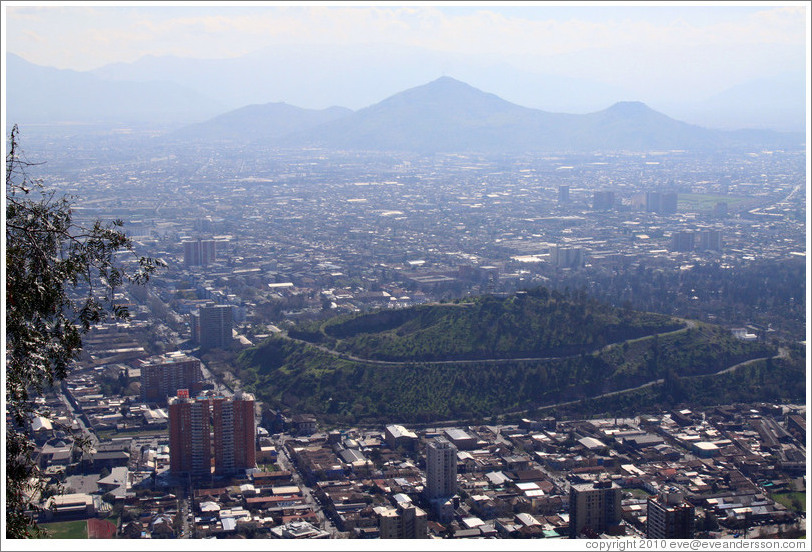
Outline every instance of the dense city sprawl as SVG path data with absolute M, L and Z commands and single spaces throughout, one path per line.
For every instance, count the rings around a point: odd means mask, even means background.
M 805 336 L 805 160 L 803 151 L 766 151 L 701 154 L 680 151 L 581 155 L 432 155 L 276 150 L 260 148 L 154 147 L 131 136 L 127 155 L 88 139 L 60 149 L 34 136 L 27 150 L 46 164 L 30 168 L 61 192 L 75 195 L 74 213 L 81 220 L 120 218 L 138 253 L 165 260 L 168 266 L 147 285 L 122 288 L 117 300 L 133 314 L 129 320 L 101 325 L 86 336 L 83 357 L 68 379 L 40 400 L 55 417 L 31 419 L 40 466 L 68 493 L 44 498 L 41 519 L 46 530 L 92 518 L 84 531 L 133 538 L 245 536 L 267 538 L 562 538 L 795 537 L 805 533 L 806 407 L 795 400 L 688 406 L 625 418 L 512 415 L 470 420 L 335 425 L 288 407 L 264 404 L 245 389 L 235 365 L 237 353 L 306 323 L 340 314 L 399 308 L 489 294 L 500 296 L 531 288 L 582 290 L 615 305 L 719 324 L 740 340 L 794 348 Z M 84 450 L 72 442 L 76 431 L 91 440 Z M 203 426 L 195 426 L 195 412 L 203 412 Z

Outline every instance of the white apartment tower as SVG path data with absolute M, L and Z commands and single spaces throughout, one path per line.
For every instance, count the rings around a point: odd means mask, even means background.
M 450 497 L 456 494 L 457 490 L 457 448 L 446 439 L 438 437 L 428 443 L 427 448 L 427 465 L 426 470 L 427 474 L 425 492 L 427 498 L 431 500 L 443 497 Z

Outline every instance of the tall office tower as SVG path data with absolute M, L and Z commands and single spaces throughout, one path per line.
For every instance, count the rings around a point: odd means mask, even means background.
M 199 239 L 195 240 L 187 240 L 182 242 L 184 253 L 184 267 L 195 266 L 206 266 L 216 260 L 216 251 L 215 240 L 204 240 Z
M 397 508 L 386 508 L 379 512 L 379 531 L 381 539 L 415 539 L 428 538 L 427 523 L 427 516 L 426 512 L 410 503 L 406 504 L 398 504 Z
M 615 200 L 615 195 L 613 191 L 595 191 L 593 194 L 593 210 L 609 210 L 613 209 Z
M 230 305 L 211 305 L 200 307 L 197 315 L 192 317 L 192 323 L 196 330 L 197 340 L 202 350 L 207 350 L 215 348 L 227 348 L 232 342 L 233 316 L 233 307 Z
M 722 249 L 721 231 L 717 230 L 706 230 L 699 232 L 698 249 L 703 250 L 721 251 Z
M 695 236 L 693 232 L 685 231 L 680 231 L 672 233 L 670 248 L 671 251 L 684 252 L 692 251 L 694 248 Z
M 569 197 L 570 185 L 560 185 L 558 188 L 558 204 L 569 203 Z
M 171 398 L 169 404 L 170 469 L 173 474 L 186 473 L 200 477 L 211 476 L 212 458 L 216 475 L 229 475 L 241 469 L 248 469 L 256 466 L 255 445 L 256 436 L 254 410 L 254 396 L 247 394 L 239 393 L 230 399 L 209 394 L 190 398 L 188 390 L 180 389 L 177 397 Z
M 168 397 L 175 395 L 178 389 L 190 389 L 197 390 L 202 380 L 202 374 L 200 360 L 186 355 L 180 352 L 174 352 L 139 361 L 140 367 L 141 398 L 143 402 L 149 402 L 166 403 Z
M 617 485 L 610 481 L 598 481 L 600 482 L 570 485 L 570 538 L 577 538 L 583 530 L 588 530 L 597 534 L 613 531 L 621 521 L 621 488 Z
M 668 490 L 648 499 L 646 530 L 647 537 L 651 539 L 690 539 L 694 537 L 695 525 L 695 510 L 691 504 L 684 501 L 682 493 L 675 490 Z
M 425 495 L 430 500 L 444 497 L 450 497 L 457 493 L 457 448 L 446 439 L 438 437 L 429 442 L 427 446 L 427 471 Z

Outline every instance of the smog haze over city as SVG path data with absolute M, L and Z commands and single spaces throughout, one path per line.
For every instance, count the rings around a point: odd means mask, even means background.
M 808 2 L 730 3 L 433 3 L 399 2 L 91 3 L 3 2 L 3 124 L 7 139 L 15 133 L 27 176 L 69 200 L 76 225 L 120 220 L 136 254 L 163 262 L 147 284 L 121 285 L 113 299 L 131 315 L 98 323 L 83 335 L 82 353 L 62 381 L 33 398 L 38 410 L 25 424 L 5 423 L 30 437 L 35 461 L 56 493 L 31 513 L 51 538 L 306 539 L 312 549 L 329 548 L 321 539 L 351 539 L 338 548 L 380 549 L 379 539 L 431 539 L 429 549 L 489 549 L 481 539 L 534 539 L 532 548 L 583 550 L 591 538 L 631 548 L 648 538 L 651 549 L 668 549 L 668 539 L 783 539 L 788 549 L 806 534 L 808 191 L 810 6 Z M 116 258 L 130 272 L 138 267 L 131 255 Z M 139 540 L 103 546 L 142 549 Z M 74 297 L 95 292 L 79 284 Z

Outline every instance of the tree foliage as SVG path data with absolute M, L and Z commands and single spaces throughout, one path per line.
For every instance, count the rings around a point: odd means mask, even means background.
M 693 319 L 712 320 L 716 323 L 735 326 L 753 323 L 772 327 L 780 337 L 792 340 L 803 340 L 806 333 L 806 262 L 804 258 L 792 257 L 739 262 L 731 266 L 726 262 L 698 262 L 688 270 L 663 270 L 656 267 L 647 267 L 642 263 L 635 269 L 607 273 L 580 271 L 569 274 L 566 279 L 552 285 L 588 288 L 592 297 L 617 305 L 628 304 L 631 308 Z
M 362 358 L 395 361 L 438 361 L 454 359 L 523 358 L 569 355 L 593 351 L 610 343 L 680 328 L 683 324 L 666 316 L 618 309 L 591 299 L 582 293 L 550 293 L 544 288 L 538 288 L 506 298 L 485 296 L 467 299 L 455 305 L 426 305 L 405 309 L 386 309 L 376 312 L 342 317 L 290 330 L 289 336 L 307 341 L 326 344 L 337 350 Z
M 154 259 L 134 257 L 132 244 L 122 230 L 122 222 L 118 220 L 106 223 L 97 220 L 88 227 L 74 222 L 70 198 L 58 195 L 27 175 L 32 164 L 25 160 L 19 148 L 18 130 L 15 124 L 7 144 L 6 169 L 6 259 L 6 413 L 11 422 L 7 426 L 6 457 L 7 476 L 6 485 L 6 534 L 8 538 L 28 538 L 39 531 L 29 512 L 35 508 L 44 480 L 32 457 L 35 447 L 25 428 L 33 415 L 48 414 L 39 411 L 34 401 L 44 390 L 65 378 L 81 350 L 83 333 L 109 316 L 125 319 L 129 314 L 125 307 L 114 304 L 114 294 L 125 282 L 144 283 L 161 263 Z M 131 252 L 136 269 L 127 272 L 117 258 L 118 252 Z
M 675 329 L 668 317 L 612 308 L 581 297 L 570 297 L 541 288 L 503 299 L 488 297 L 471 299 L 467 306 L 435 305 L 356 316 L 344 316 L 287 333 L 298 340 L 277 336 L 239 354 L 236 369 L 242 382 L 265 403 L 313 413 L 335 423 L 384 422 L 394 419 L 412 422 L 470 419 L 577 401 L 647 384 L 662 394 L 658 401 L 672 403 L 684 400 L 694 383 L 746 360 L 776 355 L 775 348 L 765 343 L 740 341 L 723 328 L 697 322 Z M 373 359 L 399 359 L 389 364 L 355 359 L 347 355 L 327 352 L 326 347 Z M 423 355 L 426 351 L 441 353 L 440 361 Z M 620 394 L 606 402 L 622 402 L 628 394 Z M 369 338 L 388 335 L 373 345 Z M 454 339 L 443 340 L 440 328 Z M 563 351 L 560 357 L 549 358 L 551 353 Z M 473 353 L 493 358 L 471 358 Z M 311 343 L 301 342 L 309 335 Z

